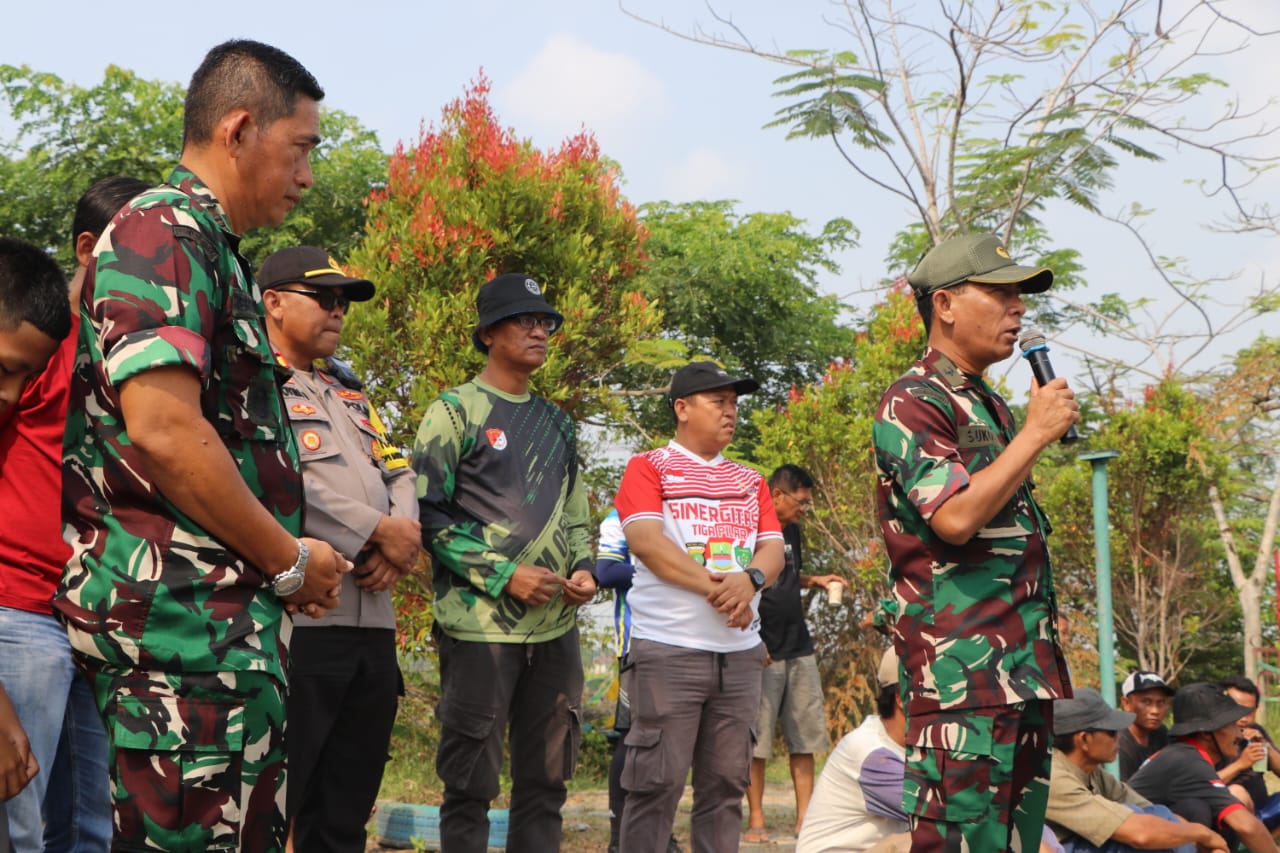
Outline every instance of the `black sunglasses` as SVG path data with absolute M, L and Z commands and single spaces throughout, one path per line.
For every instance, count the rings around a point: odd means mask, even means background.
M 324 311 L 330 312 L 339 307 L 344 311 L 348 309 L 351 300 L 338 291 L 331 289 L 320 290 L 322 291 L 276 288 L 280 292 L 291 293 L 307 296 L 316 301 Z

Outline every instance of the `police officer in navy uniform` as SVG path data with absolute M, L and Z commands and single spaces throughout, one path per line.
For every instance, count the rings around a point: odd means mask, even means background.
M 287 804 L 294 849 L 306 851 L 364 851 L 365 826 L 379 790 L 401 687 L 395 652 L 395 621 L 388 589 L 417 563 L 421 540 L 414 476 L 402 452 L 391 444 L 358 379 L 345 364 L 333 358 L 349 303 L 371 299 L 375 287 L 368 280 L 347 276 L 324 250 L 305 246 L 280 250 L 265 260 L 258 278 L 263 292 L 269 338 L 280 362 L 294 371 L 284 387 L 286 409 L 298 441 L 306 503 L 304 533 L 330 543 L 356 565 L 344 579 L 340 605 L 322 618 L 296 621 L 292 640 L 288 704 L 289 782 Z

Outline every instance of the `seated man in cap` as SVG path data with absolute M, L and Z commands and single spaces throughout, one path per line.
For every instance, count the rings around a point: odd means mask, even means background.
M 1124 681 L 1121 688 L 1121 709 L 1134 715 L 1133 722 L 1121 732 L 1119 739 L 1119 778 L 1125 782 L 1133 775 L 1147 758 L 1168 744 L 1168 730 L 1164 723 L 1174 691 L 1157 673 L 1146 671 L 1137 671 L 1129 675 Z
M 878 672 L 877 714 L 866 716 L 860 726 L 843 737 L 830 755 L 818 780 L 801 828 L 796 848 L 797 853 L 826 853 L 830 851 L 865 851 L 881 840 L 900 833 L 901 850 L 911 847 L 907 819 L 902 807 L 903 770 L 905 761 L 905 719 L 898 683 L 898 656 L 891 646 L 882 657 Z
M 1194 853 L 1199 850 L 1227 851 L 1226 843 L 1220 835 L 1202 824 L 1183 822 L 1164 805 L 1154 805 L 1102 767 L 1116 758 L 1118 733 L 1134 721 L 1133 713 L 1113 710 L 1095 689 L 1077 688 L 1072 699 L 1056 700 L 1054 707 L 1054 744 L 1049 799 L 1045 820 L 1056 832 L 1067 853 L 1129 853 L 1136 850 L 1175 850 L 1179 853 Z
M 1220 831 L 1232 849 L 1237 840 L 1253 853 L 1275 853 L 1279 850 L 1266 827 L 1227 787 L 1214 768 L 1224 759 L 1234 759 L 1238 753 L 1239 719 L 1247 714 L 1248 709 L 1232 700 L 1216 685 L 1202 682 L 1183 687 L 1176 692 L 1173 702 L 1174 725 L 1170 728 L 1171 744 L 1152 756 L 1130 780 L 1130 785 L 1141 795 L 1153 802 L 1168 806 L 1179 816 Z
M 759 637 L 758 594 L 780 574 L 784 560 L 783 538 L 768 486 L 759 473 L 720 454 L 735 437 L 738 396 L 759 389 L 756 380 L 731 376 L 716 364 L 703 361 L 684 366 L 673 375 L 668 397 L 676 424 L 675 439 L 666 446 L 631 458 L 614 501 L 636 569 L 628 600 L 632 608 L 632 639 L 622 684 L 631 700 L 632 717 L 621 783 L 627 792 L 621 830 L 621 853 L 662 853 L 668 844 L 677 806 L 692 765 L 694 794 L 691 827 L 693 850 L 737 850 L 766 650 Z

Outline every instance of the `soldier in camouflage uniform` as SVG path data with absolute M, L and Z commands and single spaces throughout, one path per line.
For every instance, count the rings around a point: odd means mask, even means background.
M 1007 406 L 982 377 L 987 367 L 1012 355 L 1025 307 L 1020 294 L 1044 292 L 1053 281 L 1050 269 L 1017 266 L 995 235 L 968 235 L 951 238 L 930 251 L 908 278 L 930 338 L 924 356 L 884 393 L 872 431 L 878 472 L 878 505 L 894 583 L 891 630 L 902 664 L 908 747 L 903 809 L 912 817 L 912 851 L 1030 851 L 1039 844 L 1047 798 L 1052 700 L 1071 695 L 1067 671 L 1056 633 L 1056 605 L 1045 537 L 1049 525 L 1031 493 L 1030 473 L 1037 456 L 1079 419 L 1078 406 L 1062 378 L 1032 392 L 1024 428 L 1018 432 Z
M 417 434 L 413 455 L 424 543 L 433 557 L 435 637 L 439 649 L 442 697 L 436 711 L 442 727 L 436 766 L 445 788 L 441 814 L 441 846 L 452 853 L 482 853 L 487 847 L 489 802 L 499 793 L 504 733 L 509 724 L 512 786 L 507 851 L 538 853 L 560 849 L 562 807 L 576 760 L 583 679 L 576 624 L 577 606 L 589 602 L 596 592 L 586 496 L 579 478 L 574 424 L 555 404 L 528 392 L 530 375 L 545 362 L 548 339 L 564 320 L 546 301 L 537 282 L 522 274 L 506 274 L 480 288 L 474 346 L 489 357 L 485 369 L 471 382 L 446 391 L 429 408 Z
M 237 253 L 239 231 L 279 224 L 312 179 L 307 157 L 318 141 L 318 101 L 324 93 L 305 69 L 282 51 L 255 42 L 235 41 L 213 48 L 193 77 L 186 100 L 182 161 L 166 184 L 141 194 L 117 215 L 97 245 L 96 263 L 82 288 L 80 336 L 64 445 L 63 516 L 72 553 L 55 600 L 79 665 L 90 679 L 108 735 L 116 850 L 279 850 L 284 845 L 284 689 L 288 626 L 286 603 L 315 615 L 335 606 L 345 560 L 320 540 L 299 540 L 302 496 L 297 449 L 283 407 L 280 386 L 287 374 L 276 366 L 264 331 L 260 296 L 246 261 Z

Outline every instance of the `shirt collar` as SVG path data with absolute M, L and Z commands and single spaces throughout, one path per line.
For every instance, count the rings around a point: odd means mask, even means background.
M 184 165 L 179 164 L 171 172 L 166 182 L 190 196 L 213 215 L 219 225 L 232 239 L 233 248 L 238 250 L 239 236 L 232 230 L 226 213 L 218 200 L 200 178 Z
M 724 459 L 723 455 L 718 453 L 713 459 L 708 460 L 691 451 L 678 443 L 674 438 L 669 441 L 668 447 L 677 451 L 697 462 L 706 465 L 716 465 L 721 463 Z
M 948 357 L 936 348 L 929 345 L 921 359 L 921 363 L 932 372 L 940 376 L 955 390 L 970 388 L 987 391 L 986 384 L 982 377 L 965 373 Z

